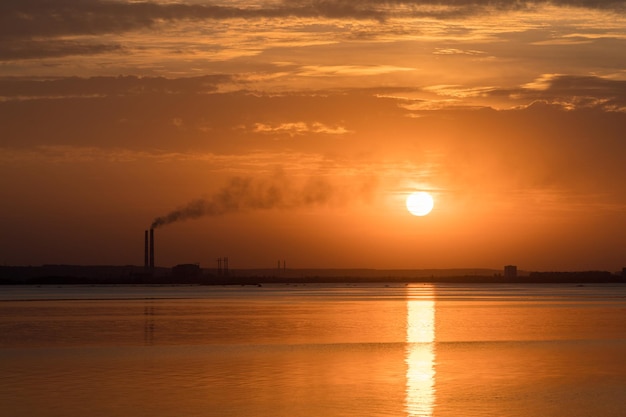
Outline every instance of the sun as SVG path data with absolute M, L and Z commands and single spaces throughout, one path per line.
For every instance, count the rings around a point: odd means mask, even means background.
M 430 213 L 434 205 L 434 201 L 432 197 L 429 193 L 425 192 L 415 192 L 408 195 L 406 201 L 406 205 L 407 209 L 412 215 L 417 216 L 424 216 Z

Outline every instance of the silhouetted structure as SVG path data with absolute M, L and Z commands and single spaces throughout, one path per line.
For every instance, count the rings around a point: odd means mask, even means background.
M 154 229 L 152 228 L 148 230 L 145 230 L 144 235 L 144 272 L 146 275 L 153 274 L 155 266 L 154 261 Z
M 228 276 L 229 274 L 228 257 L 223 257 L 225 258 L 218 258 L 217 261 L 218 264 L 217 273 L 218 276 Z
M 154 270 L 155 265 L 154 254 L 154 230 L 152 227 L 150 230 L 150 249 L 149 254 L 150 260 L 149 258 L 150 270 Z
M 172 267 L 172 278 L 176 281 L 186 281 L 190 278 L 200 277 L 201 273 L 201 267 L 197 264 L 180 264 Z
M 223 257 L 225 258 L 217 258 L 217 276 L 223 276 L 227 277 L 228 275 L 228 257 Z
M 621 278 L 617 275 L 615 275 L 607 271 L 587 271 L 561 272 L 556 271 L 552 272 L 531 272 L 527 280 L 529 282 L 559 283 L 560 282 L 579 283 L 592 282 L 601 283 L 620 282 Z
M 507 279 L 513 279 L 517 278 L 517 266 L 513 265 L 506 265 L 504 268 L 504 277 Z
M 171 268 L 156 267 L 149 273 L 145 273 L 145 265 L 108 266 L 54 265 L 30 266 L 0 266 L 0 284 L 9 285 L 22 284 L 48 285 L 71 284 L 159 284 L 256 285 L 262 283 L 371 283 L 375 282 L 398 283 L 407 283 L 418 282 L 467 284 L 474 283 L 500 283 L 504 284 L 517 283 L 626 283 L 626 268 L 613 273 L 605 271 L 551 272 L 531 272 L 517 271 L 517 278 L 505 278 L 500 271 L 494 270 L 457 269 L 437 270 L 384 270 L 362 269 L 291 269 L 286 273 L 279 273 L 274 267 L 266 269 L 243 269 L 234 274 L 228 269 L 227 258 L 219 258 L 218 266 L 221 271 L 217 277 L 212 271 L 201 271 L 199 265 L 184 266 L 177 272 Z
M 145 273 L 149 273 L 149 231 L 145 229 L 144 238 L 144 265 Z

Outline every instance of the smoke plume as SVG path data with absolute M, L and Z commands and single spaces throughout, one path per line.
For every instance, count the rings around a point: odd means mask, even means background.
M 296 184 L 288 179 L 283 173 L 268 179 L 262 180 L 237 177 L 232 179 L 222 188 L 211 196 L 194 200 L 185 205 L 163 216 L 155 218 L 151 227 L 156 228 L 180 221 L 209 216 L 216 216 L 252 210 L 297 208 L 302 207 L 328 204 L 340 201 L 343 192 L 339 192 L 339 187 L 332 184 L 323 177 L 312 177 L 306 180 L 301 184 Z

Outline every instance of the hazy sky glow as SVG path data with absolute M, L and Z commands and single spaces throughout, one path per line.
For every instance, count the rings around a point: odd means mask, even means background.
M 157 265 L 167 266 L 193 261 L 209 267 L 217 256 L 228 256 L 232 267 L 273 267 L 280 258 L 293 267 L 428 268 L 499 267 L 510 262 L 525 270 L 622 269 L 626 261 L 626 1 L 574 0 L 539 1 L 415 0 L 153 1 L 149 2 L 90 0 L 4 0 L 0 5 L 0 187 L 2 191 L 0 261 L 5 264 L 142 264 L 143 230 L 157 220 Z M 431 191 L 436 207 L 425 217 L 413 217 L 406 209 L 404 199 L 412 191 Z

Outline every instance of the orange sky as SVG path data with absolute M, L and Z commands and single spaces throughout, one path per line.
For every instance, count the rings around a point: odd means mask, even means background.
M 626 265 L 626 136 L 626 1 L 563 0 L 522 2 L 463 0 L 422 1 L 396 0 L 390 2 L 323 0 L 133 2 L 94 0 L 5 0 L 0 6 L 0 209 L 0 262 L 10 265 L 69 264 L 143 264 L 143 231 L 157 218 L 175 214 L 157 229 L 156 263 L 163 267 L 192 261 L 211 267 L 216 257 L 229 256 L 231 268 L 274 267 L 280 258 L 292 267 L 438 268 L 475 267 L 498 268 L 511 263 L 525 270 L 619 270 Z M 419 190 L 432 192 L 436 208 L 426 217 L 411 216 L 403 204 L 407 194 Z M 189 208 L 196 218 L 175 218 Z

